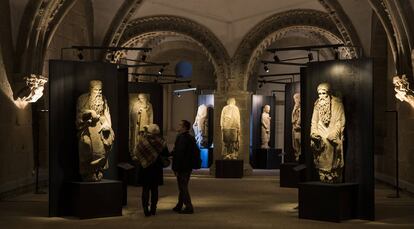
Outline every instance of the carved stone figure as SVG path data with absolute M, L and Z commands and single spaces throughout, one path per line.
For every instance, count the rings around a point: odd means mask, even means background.
M 102 94 L 102 82 L 97 80 L 92 80 L 90 83 L 90 92 L 81 95 L 77 101 L 77 112 L 76 125 L 78 132 L 79 141 L 78 145 L 79 153 L 79 171 L 83 181 L 100 181 L 103 176 L 103 170 L 108 169 L 108 156 L 114 141 L 114 133 L 111 126 L 111 120 L 109 108 L 107 101 Z
M 240 113 L 238 107 L 236 106 L 236 102 L 234 98 L 230 98 L 227 101 L 227 105 L 223 109 L 221 115 L 220 124 L 222 132 L 222 138 L 224 145 L 222 153 L 224 159 L 237 159 L 239 155 L 239 146 L 240 124 Z
M 24 78 L 26 82 L 26 87 L 19 91 L 17 96 L 19 100 L 25 102 L 30 103 L 34 103 L 43 96 L 44 86 L 47 82 L 48 80 L 47 78 L 40 75 L 31 74 L 30 77 L 26 77 Z
M 330 85 L 326 83 L 322 83 L 317 88 L 319 98 L 317 100 L 314 105 L 311 124 L 311 148 L 313 152 L 315 166 L 319 173 L 320 181 L 327 183 L 338 183 L 342 182 L 342 178 L 344 163 L 343 148 L 345 121 L 345 116 L 342 101 L 337 97 L 331 95 L 330 90 Z
M 193 126 L 195 137 L 197 144 L 202 147 L 207 147 L 208 145 L 208 107 L 203 104 L 198 107 L 198 108 L 196 117 Z
M 151 104 L 149 101 L 149 95 L 147 94 L 140 93 L 136 98 L 132 98 L 130 106 L 131 107 L 130 114 L 130 150 L 131 154 L 134 149 L 135 149 L 139 139 L 140 133 L 144 131 L 144 126 L 149 125 L 153 123 L 153 109 Z
M 409 83 L 407 78 L 406 75 L 402 75 L 401 77 L 397 76 L 394 76 L 393 79 L 394 88 L 395 92 L 396 92 L 395 97 L 401 101 L 404 102 L 404 101 L 408 103 L 414 108 L 414 91 L 410 89 Z
M 270 148 L 268 144 L 270 140 L 271 128 L 270 124 L 271 118 L 269 112 L 270 114 L 270 107 L 269 105 L 265 105 L 263 109 L 262 115 L 261 118 L 261 148 L 264 149 L 268 149 Z
M 295 160 L 298 161 L 301 154 L 301 116 L 300 97 L 300 93 L 295 93 L 293 97 L 294 101 L 294 107 L 292 111 L 291 119 L 292 125 L 292 145 L 294 152 Z

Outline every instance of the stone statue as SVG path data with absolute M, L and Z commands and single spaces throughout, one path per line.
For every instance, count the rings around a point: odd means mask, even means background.
M 130 150 L 131 154 L 139 140 L 140 132 L 144 132 L 144 126 L 148 125 L 153 123 L 153 109 L 151 104 L 149 101 L 149 95 L 141 93 L 135 98 L 133 98 L 131 106 L 130 115 Z
M 397 76 L 394 76 L 393 79 L 394 88 L 395 92 L 396 92 L 395 97 L 401 101 L 404 102 L 404 101 L 408 103 L 414 108 L 414 91 L 410 89 L 409 83 L 407 78 L 406 75 L 402 75 L 401 77 Z
M 295 160 L 298 161 L 301 154 L 301 116 L 300 97 L 300 93 L 295 93 L 293 97 L 294 101 L 294 107 L 292 111 L 291 119 L 292 125 L 292 145 L 294 152 Z
M 195 137 L 197 144 L 202 147 L 207 147 L 208 145 L 208 107 L 203 104 L 198 107 L 198 108 L 196 117 L 193 126 Z
M 261 118 L 261 148 L 264 149 L 268 149 L 270 148 L 268 144 L 270 140 L 270 134 L 271 128 L 270 124 L 271 118 L 269 112 L 270 114 L 270 107 L 269 105 L 265 105 L 263 109 L 262 115 Z
M 227 101 L 227 105 L 223 109 L 221 115 L 220 124 L 222 132 L 222 138 L 224 145 L 222 153 L 224 159 L 237 159 L 239 152 L 239 148 L 240 122 L 240 113 L 238 107 L 236 106 L 236 102 L 234 98 L 230 98 Z
M 342 178 L 344 163 L 343 148 L 345 121 L 345 116 L 342 101 L 337 97 L 331 95 L 330 90 L 330 85 L 326 83 L 322 83 L 317 88 L 319 98 L 317 100 L 314 105 L 311 124 L 311 149 L 313 153 L 315 166 L 319 173 L 320 181 L 327 183 L 338 183 L 342 182 Z
M 78 145 L 79 151 L 79 170 L 83 181 L 100 181 L 103 176 L 103 170 L 108 169 L 108 156 L 114 141 L 114 133 L 111 126 L 111 120 L 109 108 L 107 101 L 102 94 L 102 82 L 98 80 L 92 80 L 90 83 L 90 92 L 83 94 L 78 98 L 77 105 L 77 110 L 76 125 L 78 132 L 79 141 Z
M 30 103 L 34 103 L 43 96 L 44 86 L 47 82 L 48 80 L 47 78 L 40 75 L 31 74 L 30 77 L 25 77 L 26 85 L 21 91 L 19 91 L 17 96 L 19 100 L 25 102 Z

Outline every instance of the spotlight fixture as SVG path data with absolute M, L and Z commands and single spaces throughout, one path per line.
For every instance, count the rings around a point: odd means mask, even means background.
M 263 84 L 261 81 L 258 86 L 260 88 L 262 88 Z
M 192 88 L 191 84 L 186 85 L 189 87 L 187 88 Z
M 340 55 L 338 54 L 340 54 L 338 48 L 334 48 L 334 58 L 335 60 L 339 60 L 340 59 Z
M 141 61 L 144 62 L 146 61 L 147 55 L 144 53 L 141 57 Z
M 279 63 L 280 61 L 279 57 L 275 54 L 277 53 L 275 53 L 273 58 L 275 62 L 275 63 Z
M 162 75 L 163 71 L 164 71 L 164 67 L 161 67 L 159 71 L 158 70 L 158 75 Z
M 82 52 L 83 50 L 82 49 L 78 49 L 78 54 L 77 55 L 79 59 L 79 60 L 83 60 L 84 57 Z
M 269 69 L 267 63 L 265 63 L 264 66 L 264 70 L 265 72 L 269 72 Z
M 312 62 L 310 61 L 314 60 L 314 58 L 312 52 L 309 52 L 308 55 L 308 62 Z
M 181 96 L 181 95 L 182 94 L 178 93 L 176 94 L 179 99 Z

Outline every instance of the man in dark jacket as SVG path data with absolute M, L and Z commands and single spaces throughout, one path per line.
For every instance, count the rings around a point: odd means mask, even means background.
M 178 213 L 187 214 L 192 214 L 194 211 L 189 192 L 188 185 L 193 167 L 195 140 L 193 136 L 188 133 L 191 127 L 190 121 L 185 120 L 181 120 L 178 126 L 178 134 L 175 143 L 174 150 L 172 151 L 173 161 L 172 168 L 177 178 L 177 180 L 179 191 L 178 204 L 172 209 Z M 182 209 L 184 204 L 186 208 Z

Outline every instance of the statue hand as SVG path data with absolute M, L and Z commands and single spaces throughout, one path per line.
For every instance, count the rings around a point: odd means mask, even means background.
M 320 135 L 315 133 L 311 133 L 311 139 L 315 141 L 320 141 L 321 140 L 321 136 Z

